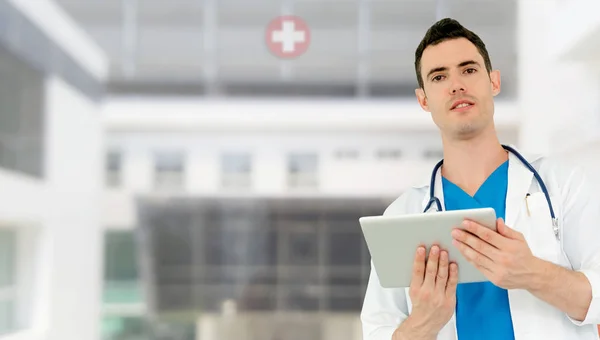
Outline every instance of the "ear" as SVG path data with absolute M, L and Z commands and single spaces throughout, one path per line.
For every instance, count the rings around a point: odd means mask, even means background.
M 430 111 L 428 107 L 428 102 L 427 97 L 423 88 L 417 88 L 415 91 L 416 96 L 419 103 L 423 110 L 430 112 Z
M 497 96 L 501 91 L 501 77 L 500 72 L 499 70 L 495 70 L 491 72 L 490 73 L 490 77 L 492 89 L 493 96 Z

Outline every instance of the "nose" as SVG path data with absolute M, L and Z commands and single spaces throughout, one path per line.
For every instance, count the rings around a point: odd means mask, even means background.
M 455 82 L 452 82 L 450 90 L 453 95 L 459 93 L 464 93 L 466 92 L 466 88 L 464 84 L 462 82 L 458 81 L 453 81 Z

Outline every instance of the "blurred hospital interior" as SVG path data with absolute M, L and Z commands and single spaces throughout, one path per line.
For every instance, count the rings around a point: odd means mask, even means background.
M 370 258 L 358 222 L 359 216 L 378 215 L 407 188 L 429 178 L 433 165 L 443 157 L 438 129 L 415 99 L 414 51 L 430 25 L 440 18 L 453 17 L 484 39 L 493 65 L 502 75 L 502 93 L 495 98 L 495 122 L 502 143 L 516 146 L 525 153 L 550 155 L 583 165 L 594 176 L 600 168 L 600 0 L 0 0 L 0 259 L 0 340 L 362 340 L 359 315 L 370 270 Z M 270 22 L 283 14 L 300 17 L 311 31 L 304 54 L 286 59 L 271 51 L 264 34 Z

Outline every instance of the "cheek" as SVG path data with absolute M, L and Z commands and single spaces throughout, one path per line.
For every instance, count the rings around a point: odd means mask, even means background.
M 488 78 L 478 78 L 477 80 L 473 81 L 470 88 L 472 89 L 476 89 L 476 92 L 474 93 L 477 97 L 482 99 L 486 98 L 487 99 L 493 97 L 493 92 L 492 86 Z
M 440 92 L 439 89 L 435 89 L 435 90 L 428 92 L 427 101 L 428 106 L 431 110 L 435 110 L 437 111 L 444 108 L 445 106 L 447 101 Z

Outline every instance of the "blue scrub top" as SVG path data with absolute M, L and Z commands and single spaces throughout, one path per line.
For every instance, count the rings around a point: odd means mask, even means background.
M 457 289 L 456 319 L 458 340 L 481 339 L 491 340 L 498 339 L 507 340 L 514 339 L 514 333 L 508 298 L 507 290 L 500 288 L 489 282 L 458 284 Z M 506 161 L 489 176 L 473 197 L 468 194 L 459 187 L 446 179 L 442 177 L 445 206 L 445 210 L 454 210 L 491 207 L 495 209 L 497 217 L 505 219 L 506 196 L 508 185 L 508 161 Z

